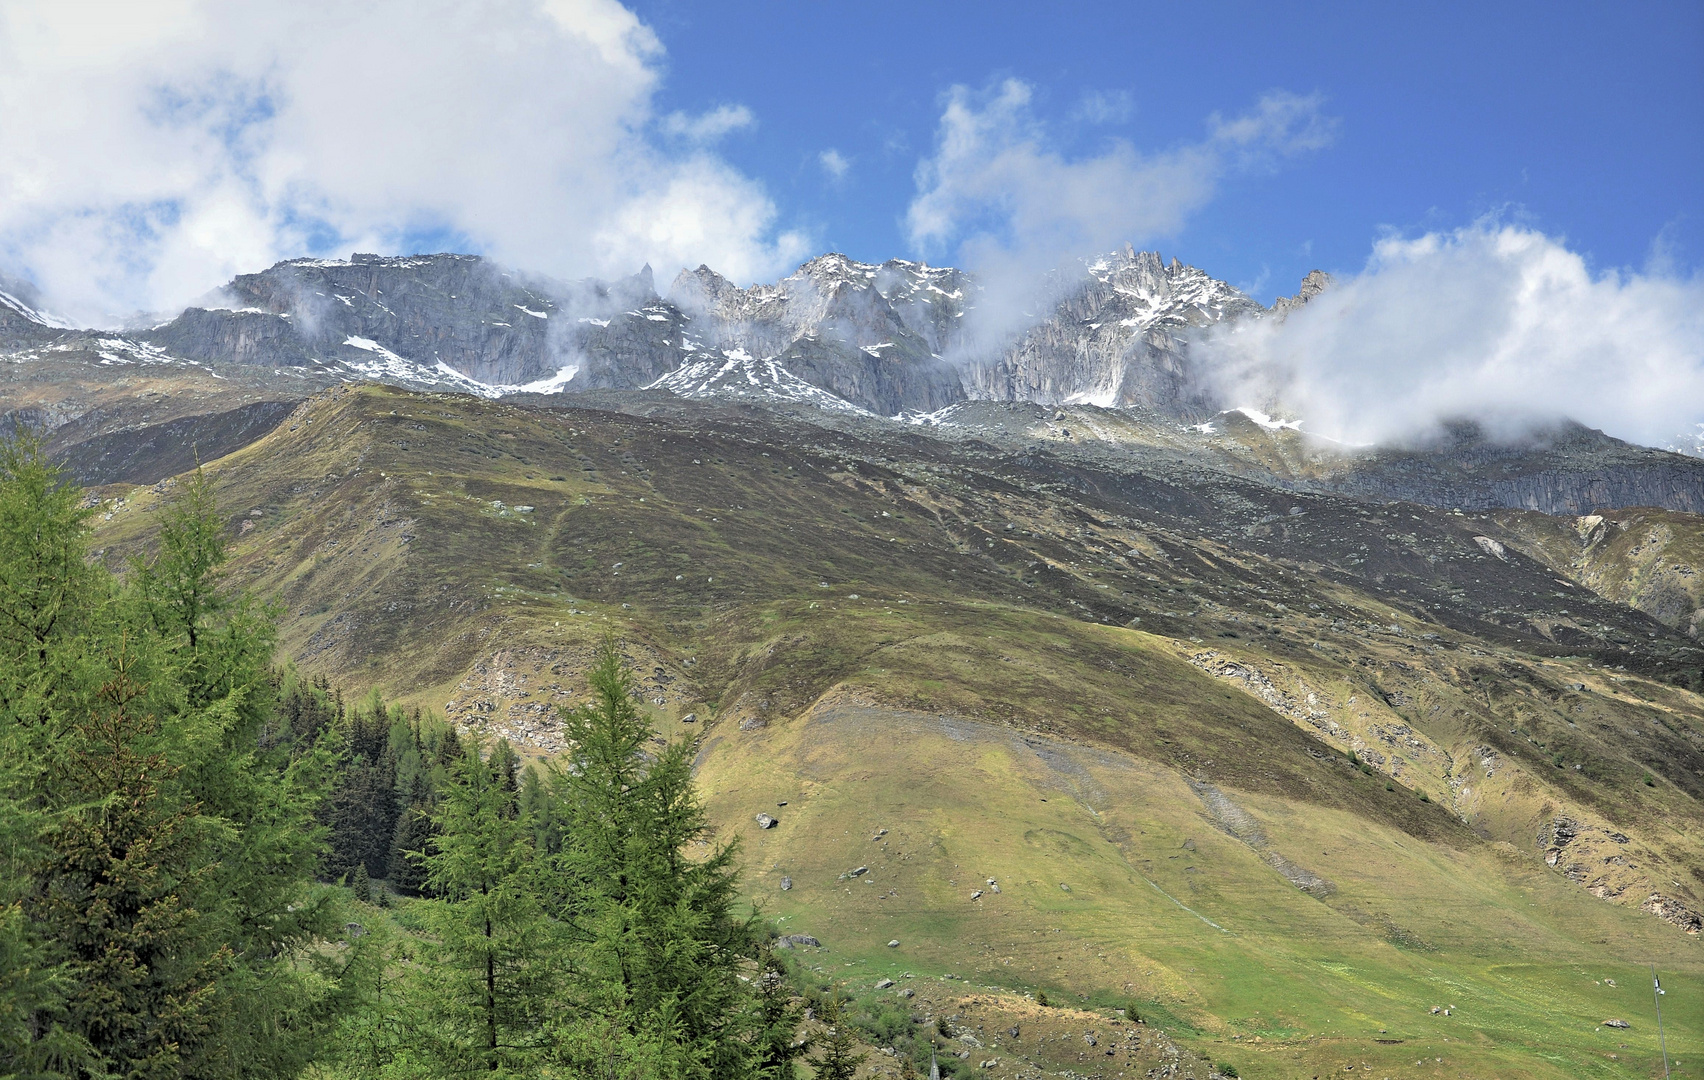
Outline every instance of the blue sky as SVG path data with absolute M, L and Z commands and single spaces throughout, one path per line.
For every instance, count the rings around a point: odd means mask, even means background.
M 1597 268 L 1646 267 L 1656 244 L 1683 274 L 1704 260 L 1704 3 L 1306 4 L 914 4 L 873 0 L 855 5 L 639 0 L 631 5 L 666 47 L 656 109 L 697 114 L 727 104 L 749 107 L 756 123 L 719 141 L 718 154 L 766 186 L 782 217 L 826 246 L 871 261 L 915 252 L 904 223 L 919 161 L 932 153 L 946 92 L 956 84 L 978 90 L 1012 77 L 1033 87 L 1033 109 L 1053 146 L 1066 158 L 1094 156 L 1117 138 L 1148 154 L 1201 141 L 1209 114 L 1237 115 L 1270 90 L 1322 97 L 1321 112 L 1338 121 L 1332 145 L 1276 163 L 1229 173 L 1177 234 L 1154 245 L 1271 299 L 1311 269 L 1358 270 L 1381 231 L 1449 230 L 1494 213 L 1560 238 Z M 829 178 L 818 157 L 831 148 L 848 162 L 843 179 Z

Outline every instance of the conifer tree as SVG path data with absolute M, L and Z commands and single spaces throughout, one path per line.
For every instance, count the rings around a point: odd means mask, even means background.
M 457 761 L 432 819 L 437 828 L 436 851 L 425 860 L 431 891 L 440 900 L 431 906 L 429 918 L 437 943 L 428 977 L 430 1025 L 425 1033 L 446 1072 L 482 1071 L 493 1075 L 527 1075 L 543 1060 L 549 1044 L 548 1022 L 559 969 L 555 955 L 556 931 L 545 917 L 533 887 L 533 853 L 527 828 L 517 817 L 514 796 L 506 783 L 508 764 L 495 754 L 482 758 L 476 747 Z
M 756 1072 L 767 1080 L 794 1080 L 797 1074 L 795 1063 L 805 1052 L 806 1046 L 795 1039 L 802 1020 L 802 1009 L 796 1002 L 787 978 L 786 966 L 765 942 L 757 975 L 753 982 L 756 1029 Z
M 83 496 L 46 460 L 38 440 L 0 442 L 0 762 L 0 1022 L 6 1067 L 31 1075 L 219 1077 L 289 1076 L 303 1068 L 339 1006 L 339 975 L 325 954 L 312 948 L 336 924 L 327 900 L 308 885 L 323 841 L 311 818 L 323 783 L 324 757 L 262 744 L 276 692 L 268 663 L 273 639 L 270 612 L 216 579 L 224 542 L 204 480 L 190 485 L 192 498 L 163 512 L 160 551 L 120 582 L 89 557 Z
M 53 847 L 31 915 L 61 946 L 68 986 L 61 1022 L 84 1038 L 96 1059 L 119 1075 L 167 1078 L 194 1072 L 218 1047 L 210 1046 L 229 998 L 219 993 L 219 983 L 234 964 L 233 950 L 222 941 L 217 918 L 197 906 L 205 898 L 212 867 L 206 863 L 205 822 L 196 803 L 171 796 L 181 773 L 156 748 L 162 727 L 146 701 L 146 687 L 132 675 L 133 656 L 119 656 L 111 680 L 100 688 L 98 708 L 75 726 L 53 771 L 55 784 L 78 804 L 53 833 Z
M 821 1050 L 809 1060 L 816 1071 L 817 1080 L 851 1080 L 866 1055 L 855 1050 L 856 1042 L 851 1025 L 845 1020 L 837 991 L 832 989 L 823 999 L 821 1022 L 824 1028 L 816 1040 Z
M 604 1025 L 600 1054 L 655 1055 L 682 1076 L 717 1078 L 749 1075 L 752 1018 L 741 974 L 753 942 L 752 922 L 732 913 L 738 884 L 732 843 L 713 850 L 703 859 L 688 858 L 686 851 L 708 828 L 691 779 L 691 745 L 677 741 L 651 757 L 645 751 L 653 733 L 637 708 L 632 680 L 612 639 L 604 641 L 589 677 L 595 700 L 564 716 L 564 731 L 574 748 L 569 768 L 552 772 L 552 786 L 568 822 L 564 851 L 555 861 L 557 912 L 576 937 L 576 1003 L 582 1015 Z M 581 1062 L 581 1068 L 605 1068 L 609 1062 Z
M 353 709 L 332 731 L 333 746 L 341 763 L 321 815 L 329 830 L 330 850 L 323 870 L 326 877 L 334 880 L 352 872 L 357 865 L 364 866 L 369 877 L 385 875 L 398 823 L 397 763 L 391 747 L 390 719 L 380 698 Z
M 0 1058 L 17 1074 L 47 1073 L 49 1061 L 67 1065 L 88 1060 L 86 1039 L 63 1025 L 61 1007 L 70 988 L 63 953 L 32 911 L 63 810 L 50 799 L 47 767 L 54 758 L 58 719 L 80 712 L 91 677 L 78 642 L 108 590 L 86 559 L 87 522 L 92 510 L 81 506 L 80 493 L 62 481 L 46 458 L 39 437 L 28 430 L 0 443 Z
M 427 774 L 418 771 L 412 779 L 406 807 L 399 813 L 389 853 L 387 872 L 391 887 L 405 895 L 418 895 L 428 886 L 428 878 L 425 859 L 436 851 L 433 842 L 435 831 L 432 819 L 433 804 Z

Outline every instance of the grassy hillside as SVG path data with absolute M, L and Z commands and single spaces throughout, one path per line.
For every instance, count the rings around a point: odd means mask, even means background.
M 697 406 L 638 415 L 585 408 L 548 410 L 372 387 L 318 394 L 264 439 L 208 465 L 236 538 L 236 577 L 281 601 L 286 655 L 356 693 L 370 686 L 541 754 L 561 748 L 552 708 L 578 699 L 588 647 L 609 627 L 624 639 L 661 729 L 702 740 L 698 773 L 721 831 L 742 835 L 753 900 L 829 947 L 808 962 L 857 982 L 893 976 L 909 1007 L 974 991 L 1009 1010 L 1037 991 L 1085 1009 L 1133 1008 L 1203 1055 L 1256 1075 L 1309 1076 L 1367 1064 L 1372 1075 L 1647 1076 L 1655 1045 L 1638 964 L 1659 959 L 1676 1005 L 1704 994 L 1704 952 L 1690 926 L 1704 901 L 1704 715 L 1696 641 L 1612 596 L 1598 596 L 1514 547 L 1497 519 L 1288 493 L 1204 469 L 1113 470 L 1054 449 L 1011 450 L 889 425 L 859 431 Z M 164 484 L 108 490 L 100 542 L 113 560 L 145 544 Z M 1020 1039 L 993 1055 L 996 1076 L 1042 1067 L 1117 1076 L 1120 1059 L 1075 1043 L 1034 1050 Z M 1668 1045 L 1683 1062 L 1704 1054 L 1704 1009 L 1673 1008 Z
M 1498 518 L 1513 543 L 1604 596 L 1636 608 L 1695 639 L 1704 633 L 1704 518 L 1642 507 L 1571 518 L 1519 513 L 1506 513 Z

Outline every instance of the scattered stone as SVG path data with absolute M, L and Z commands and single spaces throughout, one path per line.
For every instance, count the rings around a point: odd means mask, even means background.
M 780 887 L 782 891 L 789 891 L 792 887 L 792 879 L 785 875 L 781 880 Z
M 1431 1015 L 1439 1015 L 1442 1011 L 1441 1007 L 1433 1006 L 1430 1010 Z
M 892 939 L 887 943 L 887 947 L 892 948 L 897 948 L 900 943 L 897 939 Z
M 697 718 L 695 713 L 688 713 L 681 718 L 681 723 L 695 723 Z
M 1092 1048 L 1097 1045 L 1097 1039 L 1093 1033 L 1085 1033 L 1083 1038 L 1086 1045 Z
M 983 890 L 974 890 L 970 898 L 972 901 L 979 900 L 983 895 Z
M 1583 692 L 1587 689 L 1585 683 L 1576 682 L 1568 684 L 1570 689 L 1576 692 Z
M 843 878 L 856 878 L 868 873 L 868 866 L 860 866 L 842 875 Z
M 915 996 L 915 991 L 910 988 L 905 988 L 900 991 L 901 996 L 908 999 Z
M 883 978 L 875 984 L 875 989 L 881 990 L 890 988 L 895 985 L 894 981 L 890 978 Z
M 1628 1022 L 1622 1019 L 1607 1019 L 1602 1022 L 1602 1026 L 1610 1027 L 1620 1029 L 1629 1029 L 1632 1025 Z
M 1014 1025 L 1007 1030 L 1007 1035 L 1014 1039 L 1019 1038 L 1020 1034 L 1020 1028 L 1018 1025 Z
M 777 941 L 777 947 L 789 949 L 797 947 L 805 947 L 822 948 L 822 943 L 813 936 L 804 934 L 782 935 Z
M 754 819 L 761 828 L 766 830 L 775 827 L 778 823 L 778 819 L 766 813 L 758 813 Z

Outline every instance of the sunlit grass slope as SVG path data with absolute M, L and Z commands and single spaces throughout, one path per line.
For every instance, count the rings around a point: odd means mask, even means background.
M 315 396 L 267 438 L 208 466 L 236 539 L 235 578 L 280 599 L 284 655 L 356 694 L 372 687 L 539 754 L 560 749 L 552 710 L 580 698 L 588 647 L 607 630 L 623 639 L 656 722 L 669 736 L 701 739 L 699 774 L 721 836 L 741 836 L 753 900 L 829 949 L 806 959 L 867 989 L 882 975 L 946 976 L 1099 1009 L 1126 1003 L 1209 1057 L 1254 1076 L 1356 1071 L 1381 1076 L 1648 1076 L 1655 1042 L 1638 965 L 1656 960 L 1670 973 L 1670 1047 L 1689 1070 L 1704 1051 L 1701 941 L 1664 917 L 1699 908 L 1704 882 L 1704 706 L 1668 679 L 1692 648 L 1637 611 L 1569 594 L 1551 566 L 1477 543 L 1494 522 L 1276 492 L 1221 476 L 1096 475 L 895 430 L 878 438 L 755 415 L 534 410 L 473 399 L 358 387 Z M 144 545 L 169 483 L 107 494 L 98 541 L 114 561 Z M 1562 602 L 1646 646 L 1622 668 L 1545 632 Z M 1117 1064 L 1086 1057 L 1070 1069 L 1116 1076 Z M 1005 1052 L 996 1075 L 1031 1067 Z

